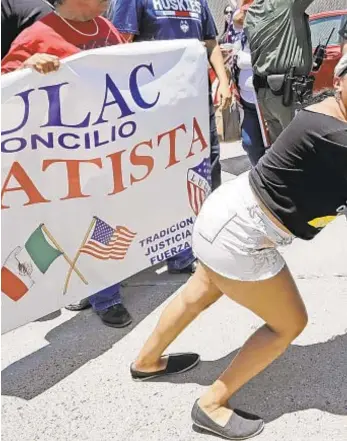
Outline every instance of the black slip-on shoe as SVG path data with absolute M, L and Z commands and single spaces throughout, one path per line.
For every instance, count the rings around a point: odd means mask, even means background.
M 111 327 L 120 328 L 125 327 L 131 324 L 132 319 L 129 313 L 123 304 L 117 304 L 105 309 L 107 310 L 97 311 L 97 313 L 100 317 L 103 323 L 107 326 Z
M 168 360 L 166 368 L 162 370 L 153 372 L 143 372 L 136 370 L 131 364 L 130 370 L 133 381 L 144 381 L 166 375 L 170 375 L 182 373 L 187 371 L 193 368 L 198 364 L 200 360 L 200 355 L 193 353 L 180 353 L 178 354 L 172 354 L 168 355 Z
M 213 421 L 200 407 L 197 400 L 194 405 L 191 414 L 192 419 L 195 425 L 196 426 L 206 431 L 220 436 L 229 440 L 245 440 L 253 437 L 261 433 L 264 428 L 264 421 L 259 417 L 237 409 L 234 410 L 229 420 L 225 426 L 221 426 Z
M 89 299 L 88 297 L 81 300 L 80 301 L 66 306 L 65 309 L 72 311 L 80 311 L 91 307 L 91 305 L 89 301 Z

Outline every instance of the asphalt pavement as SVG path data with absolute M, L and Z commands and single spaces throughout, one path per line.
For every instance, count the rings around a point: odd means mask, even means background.
M 2 338 L 2 441 L 211 441 L 218 438 L 193 430 L 189 413 L 195 400 L 224 370 L 245 340 L 262 323 L 254 315 L 224 297 L 200 316 L 168 350 L 173 351 L 195 351 L 201 354 L 201 363 L 193 370 L 181 375 L 145 383 L 135 383 L 130 380 L 129 366 L 169 300 L 185 281 L 186 277 L 181 275 L 169 276 L 163 266 L 145 271 L 124 282 L 122 291 L 124 302 L 135 320 L 130 327 L 120 330 L 105 327 L 91 310 L 76 313 L 62 310 L 6 334 Z M 324 230 L 313 242 L 298 241 L 283 252 L 296 279 L 310 315 L 309 325 L 284 355 L 231 399 L 231 405 L 262 415 L 267 423 L 264 432 L 255 439 L 262 441 L 347 441 L 347 224 L 345 219 L 338 219 Z M 223 180 L 232 179 L 250 165 L 238 143 L 222 145 Z

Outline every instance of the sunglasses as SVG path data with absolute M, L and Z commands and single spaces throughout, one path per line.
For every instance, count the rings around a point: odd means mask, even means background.
M 233 13 L 233 11 L 231 10 L 226 10 L 225 13 L 225 15 L 228 15 Z

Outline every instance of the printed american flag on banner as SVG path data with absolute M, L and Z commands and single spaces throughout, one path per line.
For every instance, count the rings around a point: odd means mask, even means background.
M 120 260 L 124 259 L 131 244 L 136 235 L 137 234 L 122 226 L 117 226 L 113 228 L 105 222 L 98 218 L 97 217 L 93 232 L 90 238 L 80 250 L 81 253 L 88 254 L 98 259 L 106 260 L 111 259 L 116 260 Z
M 210 192 L 211 190 L 211 168 L 209 159 L 205 159 L 199 164 L 193 168 L 188 169 L 187 178 L 187 186 L 188 194 L 190 205 L 196 216 L 199 213 L 204 201 Z

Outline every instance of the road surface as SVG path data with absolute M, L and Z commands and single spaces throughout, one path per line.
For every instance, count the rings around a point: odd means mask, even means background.
M 131 327 L 120 330 L 105 327 L 91 310 L 75 313 L 63 310 L 4 335 L 2 341 L 2 441 L 205 441 L 219 439 L 192 430 L 190 410 L 196 398 L 226 367 L 244 341 L 260 325 L 260 320 L 225 297 L 199 317 L 171 347 L 171 351 L 195 351 L 201 354 L 202 361 L 197 368 L 183 375 L 146 383 L 133 383 L 129 375 L 129 365 L 156 322 L 161 311 L 172 295 L 185 280 L 184 276 L 168 276 L 165 271 L 158 274 L 153 270 L 148 270 L 127 281 L 123 289 L 124 302 L 135 320 Z M 347 441 L 347 222 L 340 218 L 309 244 L 299 240 L 284 252 L 290 267 L 295 274 L 310 315 L 309 325 L 284 356 L 232 398 L 232 405 L 260 414 L 268 422 L 265 431 L 256 439 L 262 441 Z M 223 144 L 223 179 L 231 179 L 248 165 L 240 146 L 236 144 Z

